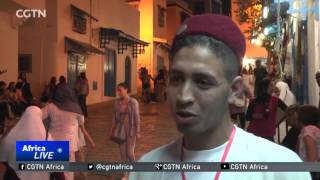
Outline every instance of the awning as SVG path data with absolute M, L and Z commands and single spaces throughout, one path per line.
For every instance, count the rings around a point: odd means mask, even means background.
M 72 52 L 76 52 L 88 54 L 93 53 L 100 54 L 104 54 L 104 52 L 97 48 L 87 43 L 81 42 L 68 37 L 65 37 L 65 52 L 72 51 Z
M 169 51 L 171 47 L 169 43 L 168 43 L 166 39 L 157 38 L 153 38 L 154 44 L 164 49 Z
M 133 57 L 137 57 L 138 54 L 144 53 L 144 48 L 150 44 L 139 39 L 120 30 L 111 28 L 102 28 L 101 26 L 100 31 L 100 48 L 105 48 L 107 43 L 108 44 L 109 44 L 111 40 L 117 41 L 118 43 L 118 54 L 123 54 L 124 50 L 127 50 L 128 46 L 132 46 L 133 50 Z
M 166 50 L 170 50 L 171 46 L 167 43 L 158 42 L 154 42 L 155 44 Z

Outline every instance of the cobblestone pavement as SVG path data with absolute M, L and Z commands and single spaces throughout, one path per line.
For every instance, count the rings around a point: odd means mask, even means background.
M 136 149 L 136 159 L 139 159 L 142 155 L 159 146 L 167 143 L 179 137 L 179 134 L 175 128 L 175 124 L 170 115 L 170 112 L 167 104 L 163 103 L 156 103 L 152 104 L 140 104 L 141 124 L 141 130 L 142 138 L 137 142 Z M 108 132 L 111 125 L 112 110 L 113 106 L 113 102 L 106 102 L 108 103 L 103 103 L 89 107 L 89 117 L 86 122 L 85 126 L 95 141 L 96 145 L 95 149 L 88 147 L 87 152 L 87 161 L 101 161 L 112 161 L 112 162 L 120 160 L 120 155 L 118 146 L 114 143 L 106 139 L 106 133 Z M 121 178 L 121 174 L 110 173 L 96 174 L 93 173 L 88 175 L 89 179 L 96 180 L 100 179 L 105 180 L 117 180 Z M 81 179 L 78 175 L 76 179 Z

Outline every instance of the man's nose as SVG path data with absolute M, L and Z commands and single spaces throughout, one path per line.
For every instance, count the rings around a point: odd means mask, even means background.
M 195 99 L 194 97 L 192 84 L 189 82 L 185 82 L 182 86 L 177 94 L 177 101 L 178 105 L 183 106 L 187 106 L 193 103 Z

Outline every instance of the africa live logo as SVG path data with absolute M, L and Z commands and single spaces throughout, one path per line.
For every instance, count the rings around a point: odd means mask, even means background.
M 46 150 L 45 146 L 39 146 L 35 145 L 35 146 L 28 145 L 24 145 L 22 151 L 33 152 L 34 152 L 34 158 L 35 160 L 40 159 L 45 159 L 52 160 L 54 155 L 54 152 L 46 152 Z M 58 148 L 57 151 L 58 153 L 62 153 L 62 148 Z
M 17 141 L 16 144 L 16 160 L 19 161 L 69 161 L 69 142 L 67 141 Z

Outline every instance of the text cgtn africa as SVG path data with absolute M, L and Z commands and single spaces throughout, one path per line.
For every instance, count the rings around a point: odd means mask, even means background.
M 46 18 L 47 14 L 45 9 L 42 10 L 38 9 L 18 9 L 16 12 L 16 16 L 19 18 Z
M 46 152 L 46 148 L 44 146 L 40 146 L 34 145 L 36 146 L 28 145 L 24 145 L 22 151 L 30 152 L 34 152 L 34 160 L 42 160 L 40 159 L 47 160 L 52 160 L 54 155 L 54 152 Z M 59 148 L 57 151 L 57 152 L 61 153 L 62 151 L 63 150 Z
M 186 171 L 190 170 L 193 171 L 197 170 L 201 170 L 201 166 L 198 164 L 187 164 L 171 163 L 159 163 L 155 164 L 156 171 L 157 170 L 166 170 L 181 171 L 181 170 Z
M 26 170 L 32 170 L 37 171 L 41 170 L 48 171 L 54 171 L 54 170 L 58 171 L 65 170 L 65 166 L 62 164 L 45 164 L 33 163 L 29 163 L 27 164 L 26 165 Z
M 256 163 L 251 163 L 249 164 L 230 164 L 230 170 L 268 170 L 269 167 L 267 166 L 269 165 Z

